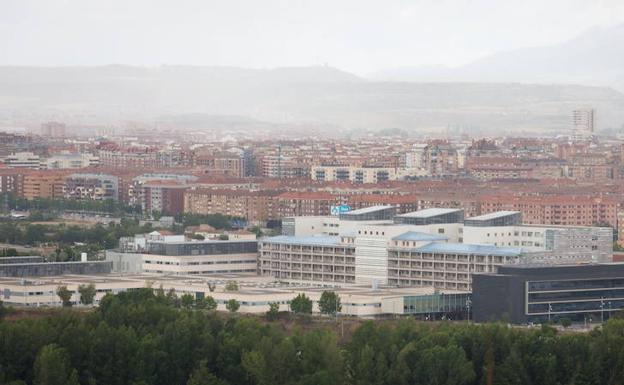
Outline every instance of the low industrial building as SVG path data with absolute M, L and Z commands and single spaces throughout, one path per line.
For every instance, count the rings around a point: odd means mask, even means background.
M 0 278 L 0 299 L 9 305 L 34 307 L 47 306 L 61 306 L 61 301 L 55 290 L 60 286 L 66 286 L 73 294 L 70 301 L 75 305 L 80 304 L 79 286 L 92 284 L 96 287 L 95 306 L 107 293 L 116 294 L 129 290 L 149 287 L 155 290 L 174 291 L 178 296 L 189 294 L 198 299 L 210 296 L 215 300 L 219 311 L 227 311 L 226 303 L 233 298 L 240 303 L 239 312 L 261 314 L 269 310 L 269 304 L 278 302 L 280 311 L 290 311 L 289 304 L 297 295 L 304 294 L 313 301 L 313 313 L 319 313 L 318 302 L 324 290 L 334 290 L 341 300 L 341 315 L 346 315 L 371 318 L 387 315 L 416 315 L 436 317 L 447 315 L 457 318 L 464 314 L 466 304 L 469 299 L 469 293 L 435 290 L 431 287 L 405 288 L 354 286 L 343 288 L 328 288 L 299 285 L 290 285 L 282 284 L 266 277 L 259 277 L 253 274 L 216 275 L 209 278 L 195 277 L 180 277 L 144 274 L 136 275 L 108 274 L 110 275 L 68 275 L 49 277 L 33 277 L 28 279 Z M 234 291 L 225 290 L 229 281 L 236 281 L 239 289 Z

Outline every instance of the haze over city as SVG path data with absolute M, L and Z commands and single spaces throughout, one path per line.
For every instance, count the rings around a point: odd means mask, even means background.
M 491 0 L 388 1 L 0 0 L 0 385 L 495 385 L 621 385 L 624 373 L 624 2 L 612 0 L 495 1 Z

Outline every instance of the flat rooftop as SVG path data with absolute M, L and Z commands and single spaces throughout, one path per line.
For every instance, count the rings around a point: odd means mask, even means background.
M 482 215 L 466 218 L 466 220 L 475 221 L 485 221 L 503 217 L 522 213 L 519 211 L 496 211 L 498 212 L 494 212 Z
M 427 218 L 463 211 L 463 209 L 443 208 L 428 208 L 430 209 L 425 209 L 413 212 L 396 215 L 397 217 L 420 218 Z
M 234 296 L 242 300 L 251 300 L 260 297 L 269 300 L 278 300 L 292 297 L 302 292 L 314 297 L 318 297 L 329 288 L 311 284 L 299 283 L 285 283 L 277 281 L 273 278 L 254 275 L 211 276 L 207 277 L 195 276 L 156 276 L 148 274 L 136 274 L 130 275 L 108 274 L 88 276 L 66 275 L 51 277 L 33 277 L 26 280 L 11 278 L 0 278 L 0 286 L 8 287 L 15 292 L 22 290 L 30 290 L 35 287 L 47 286 L 53 288 L 62 285 L 75 286 L 83 284 L 93 283 L 100 288 L 112 288 L 121 289 L 147 287 L 158 288 L 162 285 L 166 290 L 173 287 L 184 290 L 195 288 L 199 290 L 208 290 L 208 282 L 217 284 L 215 290 L 209 294 L 221 299 Z M 367 285 L 350 285 L 331 289 L 340 295 L 343 303 L 347 303 L 358 299 L 363 300 L 377 300 L 383 297 L 416 296 L 440 293 L 465 293 L 465 291 L 449 290 L 436 290 L 432 286 L 416 287 L 409 287 L 379 286 L 376 290 Z M 224 289 L 228 281 L 236 281 L 240 288 L 235 292 L 229 292 Z
M 340 215 L 355 215 L 366 214 L 384 210 L 389 209 L 394 207 L 395 206 L 387 205 L 380 205 L 376 206 L 373 206 L 354 210 L 343 213 Z
M 447 240 L 448 238 L 440 235 L 413 231 L 409 231 L 392 238 L 392 240 L 399 241 L 440 241 Z
M 458 254 L 473 255 L 483 255 L 508 256 L 513 257 L 520 256 L 524 250 L 518 247 L 504 247 L 489 245 L 457 243 L 436 242 L 431 243 L 413 250 L 418 252 L 433 253 Z
M 342 245 L 341 241 L 341 237 L 337 236 L 316 235 L 310 236 L 293 236 L 279 235 L 281 236 L 270 237 L 261 239 L 261 241 L 266 242 L 285 244 L 302 245 L 313 245 L 321 246 Z

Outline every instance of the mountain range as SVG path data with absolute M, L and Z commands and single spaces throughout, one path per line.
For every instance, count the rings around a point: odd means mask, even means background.
M 193 125 L 214 129 L 214 117 L 222 116 L 285 124 L 328 125 L 345 130 L 398 128 L 413 133 L 439 133 L 450 128 L 456 132 L 475 133 L 563 133 L 571 131 L 571 110 L 590 107 L 596 109 L 598 130 L 620 129 L 624 121 L 624 94 L 619 91 L 624 89 L 624 25 L 612 28 L 592 30 L 568 42 L 548 47 L 530 48 L 494 54 L 460 68 L 407 68 L 384 71 L 365 78 L 327 66 L 267 69 L 200 66 L 172 66 L 142 67 L 117 65 L 86 67 L 36 67 L 8 66 L 0 67 L 0 126 L 37 125 L 48 119 L 62 120 L 70 124 L 118 123 L 131 120 L 154 121 L 162 120 L 175 121 L 174 116 L 211 116 L 203 123 L 194 119 Z
M 550 84 L 572 84 L 613 87 L 624 93 L 624 24 L 606 28 L 593 28 L 575 38 L 565 42 L 548 46 L 524 48 L 491 54 L 466 65 L 452 68 L 441 66 L 403 67 L 385 70 L 370 74 L 370 78 L 377 80 L 403 81 L 492 82 L 512 82 Z

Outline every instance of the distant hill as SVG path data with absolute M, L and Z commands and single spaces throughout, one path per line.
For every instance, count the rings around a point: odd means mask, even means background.
M 459 132 L 486 132 L 501 133 L 511 130 L 542 133 L 546 130 L 565 131 L 571 129 L 570 113 L 574 108 L 592 106 L 598 110 L 598 128 L 620 127 L 624 121 L 624 95 L 609 88 L 584 86 L 478 83 L 424 83 L 369 81 L 330 67 L 311 67 L 258 70 L 224 67 L 165 66 L 157 67 L 104 66 L 47 68 L 29 67 L 0 67 L 0 122 L 29 121 L 36 124 L 47 118 L 61 119 L 67 122 L 99 122 L 104 118 L 112 122 L 136 119 L 159 119 L 164 116 L 192 116 L 197 113 L 212 116 L 238 116 L 264 122 L 286 123 L 327 124 L 347 129 L 371 129 L 398 128 L 412 132 L 427 130 L 438 133 L 449 126 Z M 193 126 L 203 124 L 193 117 Z
M 467 65 L 454 68 L 439 66 L 409 67 L 390 69 L 371 74 L 371 79 L 398 81 L 435 81 L 508 82 L 537 83 L 546 84 L 561 83 L 612 87 L 624 92 L 624 28 L 624 24 L 608 28 L 594 28 L 567 42 L 550 46 L 527 48 L 492 54 Z

